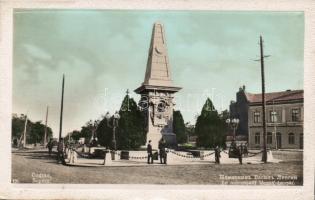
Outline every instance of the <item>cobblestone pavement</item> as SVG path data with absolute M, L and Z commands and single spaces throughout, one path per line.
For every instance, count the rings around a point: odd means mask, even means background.
M 303 181 L 303 165 L 302 161 L 293 161 L 276 163 L 258 164 L 246 164 L 244 165 L 234 164 L 214 165 L 216 164 L 188 165 L 177 165 L 179 166 L 159 165 L 132 166 L 124 167 L 95 167 L 73 166 L 66 166 L 56 163 L 55 153 L 50 157 L 46 152 L 40 151 L 25 151 L 23 152 L 16 152 L 12 153 L 12 182 L 17 183 L 87 183 L 132 184 L 226 184 L 249 185 L 301 185 Z

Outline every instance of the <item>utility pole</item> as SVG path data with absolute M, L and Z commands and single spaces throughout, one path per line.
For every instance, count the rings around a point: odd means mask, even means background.
M 48 113 L 48 107 L 47 105 L 46 113 L 45 128 L 44 143 L 44 147 L 46 147 L 47 141 L 47 127 Z
M 25 116 L 25 123 L 23 137 L 23 146 L 25 149 L 26 145 L 26 137 L 27 125 L 28 119 L 26 114 Z
M 274 126 L 275 140 L 275 148 L 277 151 L 278 147 L 277 132 L 277 130 L 276 125 L 277 121 L 274 121 Z M 274 103 L 274 99 L 273 102 L 273 115 L 275 115 Z M 277 117 L 276 115 L 276 118 L 278 121 Z
M 59 134 L 59 142 L 60 142 L 62 135 L 62 128 L 63 112 L 63 105 L 64 93 L 64 89 L 65 75 L 63 74 L 62 86 L 62 90 L 61 103 L 60 119 Z
M 264 59 L 263 44 L 263 40 L 261 35 L 260 37 L 260 51 L 261 71 L 262 89 L 262 106 L 263 128 L 263 147 L 262 160 L 265 164 L 267 161 L 267 155 L 266 138 L 266 115 L 265 117 L 266 112 L 265 108 L 266 104 L 265 99 L 265 83 L 264 66 Z

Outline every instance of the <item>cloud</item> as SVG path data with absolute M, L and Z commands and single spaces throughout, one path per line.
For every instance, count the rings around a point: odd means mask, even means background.
M 34 59 L 38 59 L 48 61 L 52 59 L 52 56 L 47 52 L 43 49 L 39 48 L 40 47 L 33 45 L 35 44 L 23 44 L 22 47 L 26 49 L 25 50 L 28 54 L 30 56 L 34 58 Z

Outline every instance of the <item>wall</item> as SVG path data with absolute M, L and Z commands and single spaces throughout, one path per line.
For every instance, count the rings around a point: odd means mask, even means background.
M 266 134 L 271 131 L 272 135 L 272 144 L 267 144 L 267 148 L 276 148 L 276 138 L 275 131 L 281 133 L 281 148 L 288 149 L 296 149 L 300 148 L 300 134 L 304 135 L 303 134 L 303 102 L 297 103 L 289 103 L 273 105 L 266 105 L 266 117 L 267 129 Z M 263 144 L 263 139 L 262 116 L 262 106 L 250 106 L 248 111 L 249 121 L 248 125 L 249 127 L 249 148 L 260 148 Z M 292 122 L 291 112 L 293 108 L 300 108 L 300 117 L 298 122 Z M 278 122 L 273 124 L 271 121 L 269 112 L 273 110 L 277 111 L 278 115 Z M 254 111 L 258 111 L 261 113 L 260 122 L 258 123 L 254 122 Z M 255 144 L 255 133 L 260 132 L 260 144 Z M 289 144 L 289 133 L 293 133 L 295 140 L 294 144 Z

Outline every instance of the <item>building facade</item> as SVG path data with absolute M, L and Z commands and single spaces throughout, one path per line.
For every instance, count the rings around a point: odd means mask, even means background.
M 304 100 L 303 95 L 303 90 L 287 90 L 287 91 L 268 93 L 265 94 L 266 106 L 266 123 L 267 127 L 266 136 L 266 140 L 267 148 L 280 149 L 303 149 L 303 117 L 304 109 L 303 104 Z M 240 118 L 240 124 L 236 134 L 247 135 L 249 148 L 261 148 L 263 144 L 262 108 L 262 95 L 249 93 L 245 91 L 245 87 L 242 87 L 237 94 L 237 102 L 231 102 L 230 108 L 231 116 Z

